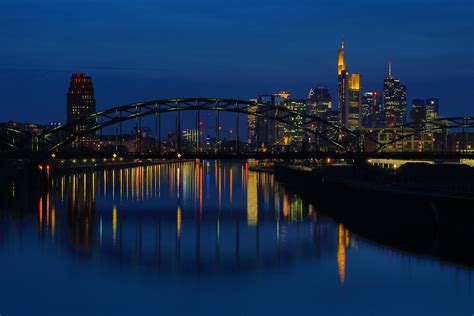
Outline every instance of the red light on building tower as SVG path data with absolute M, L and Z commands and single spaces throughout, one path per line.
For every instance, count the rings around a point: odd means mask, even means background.
M 96 101 L 94 97 L 94 90 L 91 77 L 81 73 L 72 74 L 67 96 L 67 121 L 68 123 L 88 116 L 96 112 Z M 90 146 L 94 144 L 95 134 L 82 135 L 78 141 L 81 145 Z M 94 125 L 94 121 L 77 124 L 73 132 L 78 132 L 85 131 Z M 75 143 L 76 147 L 79 144 Z

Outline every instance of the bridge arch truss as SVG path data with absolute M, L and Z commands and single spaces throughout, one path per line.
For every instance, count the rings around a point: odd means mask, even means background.
M 279 105 L 232 99 L 208 98 L 178 98 L 176 99 L 156 100 L 120 106 L 97 112 L 91 115 L 58 127 L 40 135 L 37 141 L 41 143 L 42 150 L 57 151 L 84 136 L 89 135 L 108 127 L 118 125 L 120 130 L 122 122 L 133 120 L 139 120 L 143 117 L 155 115 L 157 125 L 161 124 L 161 114 L 173 112 L 179 117 L 182 112 L 196 111 L 196 122 L 199 122 L 200 111 L 210 111 L 236 113 L 238 121 L 238 114 L 251 115 L 281 123 L 323 140 L 338 151 L 346 151 L 356 148 L 360 143 L 359 134 L 336 124 L 331 123 L 319 117 L 310 115 L 304 112 L 295 111 Z M 88 129 L 82 130 L 78 129 L 82 125 L 87 125 Z M 296 123 L 293 117 L 300 116 L 300 122 Z M 236 126 L 238 130 L 239 123 L 237 120 Z M 332 135 L 338 135 L 335 139 Z

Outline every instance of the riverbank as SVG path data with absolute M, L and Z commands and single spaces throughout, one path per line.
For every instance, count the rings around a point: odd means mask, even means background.
M 469 197 L 463 199 L 461 195 L 441 194 L 424 194 L 421 188 L 410 190 L 406 182 L 404 187 L 392 182 L 395 178 L 372 169 L 363 170 L 355 168 L 323 168 L 318 170 L 290 167 L 279 165 L 275 167 L 275 178 L 296 193 L 313 202 L 320 211 L 327 214 L 345 225 L 352 231 L 370 240 L 420 254 L 434 256 L 470 266 L 474 266 L 474 253 L 469 249 L 474 241 L 474 217 L 473 200 Z M 407 181 L 409 171 L 405 176 L 398 179 Z M 412 184 L 417 182 L 413 179 Z

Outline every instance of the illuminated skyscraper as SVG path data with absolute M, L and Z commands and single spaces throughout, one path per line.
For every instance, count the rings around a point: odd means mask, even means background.
M 264 112 L 265 117 L 259 116 L 256 118 L 255 125 L 255 139 L 259 147 L 268 148 L 281 141 L 283 136 L 284 128 L 282 124 L 269 117 L 277 117 L 285 114 L 281 114 L 276 106 L 284 106 L 284 104 L 290 95 L 288 91 L 283 91 L 277 93 L 261 95 L 258 98 L 259 107 L 255 110 L 263 114 Z
M 67 122 L 69 123 L 88 116 L 96 112 L 96 101 L 94 97 L 94 90 L 91 77 L 81 73 L 77 74 L 73 74 L 71 80 L 67 95 Z M 89 135 L 84 135 L 77 139 L 74 145 L 88 146 L 93 145 L 95 138 L 95 134 L 87 134 Z M 86 121 L 76 125 L 76 130 L 73 132 L 81 132 L 86 130 L 94 125 L 96 121 Z
M 377 91 L 372 91 L 368 92 L 363 92 L 362 96 L 361 119 L 362 123 L 362 127 L 367 128 L 379 128 L 383 126 L 382 107 L 381 94 Z
M 425 100 L 423 99 L 413 99 L 412 103 L 411 112 L 411 119 L 414 123 L 416 127 L 421 126 L 422 122 L 426 120 L 426 107 Z
M 349 96 L 349 80 L 350 78 L 348 70 L 346 68 L 344 60 L 344 38 L 341 43 L 341 47 L 338 52 L 338 106 L 337 110 L 339 113 L 339 124 L 345 125 L 347 120 L 347 104 Z
M 362 97 L 361 74 L 352 74 L 350 77 L 349 82 L 348 97 L 349 95 L 348 101 L 346 104 L 346 119 L 345 126 L 349 129 L 353 130 L 357 129 L 361 127 L 361 111 Z
M 322 118 L 327 120 L 330 114 L 332 107 L 332 98 L 330 93 L 328 89 L 323 87 L 319 87 L 315 88 L 311 88 L 308 94 L 307 101 L 307 110 L 308 114 Z
M 406 120 L 406 86 L 401 84 L 399 79 L 392 76 L 392 70 L 391 63 L 389 63 L 389 72 L 387 76 L 384 81 L 384 106 L 386 118 L 386 125 L 390 127 L 401 124 L 404 124 Z
M 299 113 L 296 115 L 292 115 L 289 120 L 291 123 L 291 125 L 285 125 L 284 128 L 283 136 L 285 139 L 285 144 L 293 143 L 300 144 L 303 140 L 304 133 L 298 127 L 303 127 L 303 115 L 306 111 L 306 100 L 286 100 L 284 105 L 287 109 Z
M 374 96 L 373 92 L 363 92 L 362 97 L 361 119 L 362 125 L 364 128 L 368 128 L 372 127 L 373 119 L 373 110 Z
M 256 104 L 251 106 L 250 105 L 248 112 L 249 112 L 247 120 L 248 140 L 248 145 L 252 147 L 256 145 L 257 141 L 256 134 L 257 133 L 256 118 L 255 114 L 257 110 L 257 104 L 256 106 L 257 100 L 255 99 L 250 100 L 252 101 Z
M 429 98 L 425 100 L 426 108 L 426 114 L 427 120 L 432 120 L 438 117 L 439 111 L 439 99 L 437 98 Z
M 338 54 L 338 102 L 339 122 L 342 125 L 350 129 L 358 129 L 361 125 L 361 109 L 362 95 L 361 78 L 360 74 L 354 74 L 350 75 L 348 70 L 346 67 L 344 59 L 344 40 L 343 38 Z

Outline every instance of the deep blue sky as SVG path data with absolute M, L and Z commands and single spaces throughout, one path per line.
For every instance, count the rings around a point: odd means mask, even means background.
M 349 1 L 337 0 L 199 0 L 0 0 L 0 90 L 1 96 L 0 121 L 10 120 L 44 122 L 52 120 L 65 120 L 67 87 L 72 72 L 85 72 L 92 75 L 99 109 L 131 102 L 159 98 L 195 96 L 251 98 L 258 94 L 289 88 L 295 97 L 304 97 L 311 86 L 328 86 L 336 100 L 337 68 L 337 52 L 343 32 L 346 39 L 346 63 L 350 71 L 362 73 L 364 89 L 381 89 L 389 60 L 393 60 L 393 71 L 408 87 L 408 98 L 438 96 L 442 113 L 446 115 L 474 114 L 473 92 L 474 88 L 474 5 L 472 0 L 404 0 L 392 1 L 370 0 Z

